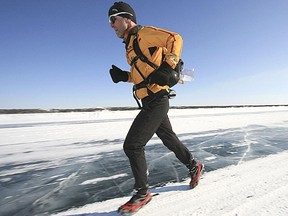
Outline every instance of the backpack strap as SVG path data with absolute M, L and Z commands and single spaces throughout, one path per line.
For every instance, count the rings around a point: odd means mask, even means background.
M 154 62 L 149 61 L 147 57 L 144 55 L 139 46 L 139 45 L 138 41 L 137 36 L 136 36 L 133 42 L 133 46 L 134 52 L 135 52 L 137 56 L 132 60 L 131 65 L 133 64 L 139 59 L 144 62 L 148 64 L 153 68 L 156 70 L 157 68 L 158 70 L 158 66 L 153 63 Z
M 146 56 L 142 53 L 141 49 L 140 49 L 137 37 L 137 33 L 135 39 L 134 37 L 133 45 L 133 49 L 136 54 L 136 55 L 132 60 L 130 65 L 132 66 L 133 65 L 140 75 L 142 77 L 143 81 L 133 86 L 133 96 L 136 101 L 140 110 L 142 107 L 136 95 L 136 91 L 139 89 L 143 88 L 147 88 L 147 84 L 149 84 L 149 82 L 148 78 L 143 75 L 136 63 L 138 59 L 148 64 L 153 68 L 156 69 L 157 67 L 157 66 L 148 60 Z

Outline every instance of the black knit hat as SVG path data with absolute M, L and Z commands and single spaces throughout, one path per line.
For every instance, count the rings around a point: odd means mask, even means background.
M 132 7 L 128 4 L 124 2 L 120 1 L 121 2 L 115 2 L 110 8 L 108 14 L 109 18 L 112 14 L 113 15 L 124 17 L 130 19 L 135 23 L 136 23 L 136 16 L 135 12 Z

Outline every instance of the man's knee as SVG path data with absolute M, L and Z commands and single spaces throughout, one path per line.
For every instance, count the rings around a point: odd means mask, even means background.
M 124 142 L 123 147 L 123 149 L 126 155 L 129 157 L 129 155 L 131 155 L 132 154 L 134 150 L 132 145 L 130 143 L 126 142 Z
M 124 142 L 123 149 L 127 157 L 132 159 L 134 158 L 138 158 L 139 156 L 139 158 L 143 157 L 145 149 L 145 145 L 137 145 L 137 143 L 134 143 Z

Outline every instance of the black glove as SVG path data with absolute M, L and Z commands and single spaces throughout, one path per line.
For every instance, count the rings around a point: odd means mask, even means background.
M 114 83 L 117 83 L 121 81 L 126 82 L 128 81 L 128 72 L 126 71 L 121 70 L 121 69 L 114 65 L 112 65 L 112 67 L 109 71 L 112 79 Z
M 151 84 L 155 83 L 161 86 L 163 86 L 167 85 L 170 87 L 174 86 L 178 81 L 179 79 L 179 73 L 176 72 L 167 62 L 163 62 L 157 70 L 150 74 L 149 79 L 149 83 Z

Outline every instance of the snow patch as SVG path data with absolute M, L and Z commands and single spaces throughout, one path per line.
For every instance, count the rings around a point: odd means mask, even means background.
M 87 180 L 81 183 L 80 185 L 95 184 L 101 181 L 109 180 L 114 179 L 115 179 L 127 176 L 127 174 L 117 174 L 119 175 L 115 175 L 108 177 L 97 178 L 93 179 Z

